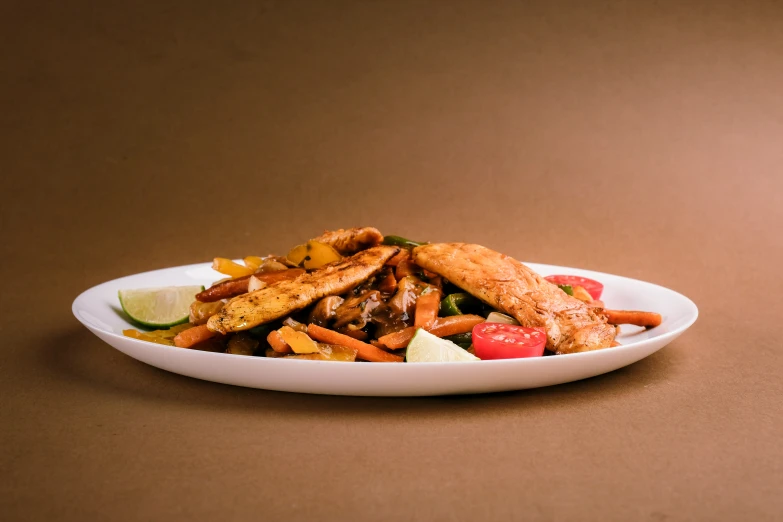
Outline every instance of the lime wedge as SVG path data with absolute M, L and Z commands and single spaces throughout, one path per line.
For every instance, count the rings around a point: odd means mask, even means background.
M 467 362 L 481 360 L 449 340 L 442 339 L 420 328 L 416 331 L 407 348 L 406 357 L 406 362 Z
M 167 328 L 187 322 L 189 317 L 189 307 L 195 299 L 195 295 L 204 290 L 204 286 L 180 286 L 174 287 L 120 290 L 118 295 L 122 309 L 134 321 L 145 326 L 155 328 Z

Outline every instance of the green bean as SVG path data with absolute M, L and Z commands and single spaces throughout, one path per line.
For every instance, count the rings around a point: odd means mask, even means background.
M 471 331 L 466 333 L 462 333 L 444 337 L 444 339 L 448 340 L 455 343 L 455 344 L 462 345 L 464 344 L 469 345 L 472 343 L 472 335 Z
M 474 297 L 466 293 L 455 293 L 447 296 L 441 302 L 439 310 L 439 314 L 442 316 L 447 316 L 460 315 L 464 313 L 462 309 L 466 307 L 475 307 L 480 305 L 480 302 Z
M 399 246 L 399 247 L 412 248 L 423 245 L 424 243 L 413 241 L 399 236 L 390 235 L 384 236 L 383 243 L 384 245 Z

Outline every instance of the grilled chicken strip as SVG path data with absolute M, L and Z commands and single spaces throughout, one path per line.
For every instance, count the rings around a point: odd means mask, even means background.
M 599 312 L 567 294 L 555 285 L 547 281 L 519 261 L 479 245 L 459 243 L 439 243 L 419 246 L 413 250 L 413 259 L 418 265 L 443 277 L 488 304 L 514 317 L 524 327 L 545 327 L 547 331 L 547 348 L 559 354 L 581 352 L 611 347 L 616 334 L 616 328 L 606 323 L 606 318 Z
M 361 283 L 382 269 L 387 260 L 399 252 L 399 248 L 390 246 L 377 246 L 358 253 L 337 263 L 327 265 L 311 273 L 304 274 L 294 279 L 273 283 L 263 289 L 236 297 L 227 302 L 220 312 L 210 318 L 207 324 L 209 330 L 225 334 L 248 329 L 284 317 L 309 305 L 326 296 L 342 294 Z
M 361 228 L 341 229 L 334 231 L 327 231 L 312 240 L 314 241 L 331 245 L 334 248 L 342 255 L 350 255 L 365 249 L 379 245 L 383 240 L 383 236 L 378 229 L 371 227 L 365 227 Z

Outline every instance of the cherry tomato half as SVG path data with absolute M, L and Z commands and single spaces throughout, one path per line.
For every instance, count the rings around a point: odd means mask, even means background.
M 542 356 L 546 345 L 546 331 L 542 328 L 531 328 L 501 323 L 493 323 L 485 322 L 474 326 L 472 333 L 472 339 L 475 352 L 480 359 L 503 359 Z
M 600 299 L 604 286 L 599 282 L 585 277 L 570 275 L 552 275 L 544 277 L 546 280 L 558 285 L 582 286 L 591 296 L 595 300 Z

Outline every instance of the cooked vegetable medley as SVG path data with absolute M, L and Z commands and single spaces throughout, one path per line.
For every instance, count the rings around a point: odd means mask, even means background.
M 620 323 L 654 328 L 662 322 L 658 313 L 606 309 L 600 300 L 603 284 L 583 277 L 560 275 L 542 277 L 517 260 L 479 245 L 459 243 L 423 243 L 396 236 L 383 236 L 377 229 L 368 227 L 328 232 L 292 248 L 286 256 L 248 256 L 240 263 L 224 258 L 214 258 L 213 268 L 228 277 L 197 293 L 189 309 L 183 311 L 188 323 L 157 331 L 124 330 L 126 337 L 183 348 L 221 352 L 238 355 L 327 361 L 412 362 L 455 362 L 530 357 L 552 354 L 565 354 L 614 347 Z M 167 316 L 177 315 L 175 306 L 161 298 L 173 293 L 171 288 L 147 290 L 144 311 L 154 317 L 154 306 L 167 306 Z M 148 325 L 151 321 L 131 317 Z

